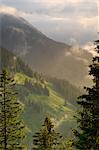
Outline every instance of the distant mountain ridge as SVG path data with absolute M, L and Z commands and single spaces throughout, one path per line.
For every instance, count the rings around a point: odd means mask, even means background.
M 0 31 L 1 35 L 0 46 L 14 52 L 17 55 L 33 68 L 33 70 L 35 70 L 39 72 L 42 72 L 51 76 L 59 78 L 68 80 L 72 83 L 76 85 L 80 85 L 87 82 L 86 81 L 89 79 L 86 79 L 88 68 L 87 70 L 88 63 L 85 63 L 91 60 L 89 59 L 93 56 L 88 52 L 81 49 L 78 49 L 80 53 L 76 52 L 76 47 L 75 49 L 68 45 L 60 42 L 57 42 L 49 38 L 35 28 L 25 20 L 23 18 L 14 16 L 12 15 L 4 14 L 0 14 Z

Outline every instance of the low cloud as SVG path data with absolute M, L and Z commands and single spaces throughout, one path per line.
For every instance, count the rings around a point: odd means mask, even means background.
M 94 43 L 91 42 L 87 43 L 87 44 L 83 46 L 83 49 L 89 52 L 94 56 L 92 57 L 97 56 L 97 53 L 95 49 L 96 45 L 95 47 Z
M 4 5 L 0 7 L 0 13 L 6 13 L 16 15 L 17 13 L 17 9 L 12 7 L 4 6 Z

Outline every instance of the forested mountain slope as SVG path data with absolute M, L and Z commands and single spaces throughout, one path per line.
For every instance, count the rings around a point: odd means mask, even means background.
M 1 48 L 0 50 L 1 58 L 1 64 L 2 68 L 8 68 L 14 77 L 14 78 L 16 82 L 16 89 L 18 92 L 18 96 L 19 100 L 23 103 L 24 109 L 23 118 L 29 129 L 29 135 L 27 138 L 26 142 L 29 143 L 26 145 L 30 145 L 29 149 L 30 149 L 32 141 L 31 140 L 32 135 L 39 129 L 46 115 L 50 115 L 52 119 L 55 124 L 56 129 L 62 132 L 64 136 L 68 136 L 72 133 L 70 133 L 70 129 L 75 126 L 75 122 L 73 118 L 77 105 L 75 104 L 76 98 L 80 95 L 80 91 L 74 86 L 69 83 L 69 82 L 64 80 L 60 80 L 56 78 L 46 77 L 41 74 L 32 71 L 29 66 L 24 63 L 21 59 L 17 57 L 12 53 L 8 51 L 5 49 Z

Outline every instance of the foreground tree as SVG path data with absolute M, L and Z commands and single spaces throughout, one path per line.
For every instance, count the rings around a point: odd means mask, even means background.
M 16 98 L 16 93 L 14 92 L 15 90 L 15 85 L 14 80 L 10 77 L 9 76 L 6 70 L 3 70 L 0 76 L 0 150 L 20 150 L 24 149 L 24 146 L 22 145 L 24 137 L 25 137 L 25 127 L 23 123 L 20 118 L 21 113 L 22 109 L 22 105 L 21 104 Z
M 73 144 L 73 139 L 69 139 L 65 138 L 67 139 L 63 138 L 62 139 L 60 144 L 61 145 L 57 147 L 59 147 L 58 150 L 73 150 L 73 146 L 72 148 Z M 57 149 L 56 148 L 56 150 L 57 150 Z
M 44 124 L 39 132 L 36 133 L 33 137 L 33 150 L 51 150 L 60 149 L 58 148 L 61 142 L 62 136 L 60 136 L 60 134 L 55 132 L 54 127 L 49 117 L 46 117 L 44 123 Z
M 87 94 L 85 94 L 79 97 L 79 99 L 78 103 L 81 107 L 81 111 L 79 113 L 77 118 L 78 126 L 79 129 L 74 131 L 75 137 L 76 137 L 75 141 L 75 145 L 76 149 L 83 150 L 98 150 L 99 148 L 99 40 L 98 40 L 96 41 L 95 42 L 95 48 L 97 52 L 97 56 L 93 58 L 93 62 L 91 66 L 90 64 L 90 70 L 89 75 L 92 75 L 93 77 L 93 83 L 94 83 L 93 87 L 89 88 L 85 88 Z

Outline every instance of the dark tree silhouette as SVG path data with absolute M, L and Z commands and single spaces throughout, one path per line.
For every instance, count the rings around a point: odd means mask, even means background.
M 16 99 L 15 84 L 13 78 L 11 78 L 8 74 L 6 70 L 3 70 L 0 76 L 0 150 L 20 150 L 24 149 L 23 142 L 23 140 L 25 136 L 25 127 L 22 120 L 20 119 L 20 115 L 22 110 L 22 106 L 20 102 Z
M 93 58 L 93 62 L 91 66 L 90 64 L 90 70 L 89 75 L 92 75 L 93 77 L 93 83 L 94 83 L 93 87 L 89 88 L 85 88 L 87 93 L 79 97 L 79 99 L 78 103 L 81 107 L 81 111 L 79 113 L 77 118 L 78 126 L 79 129 L 74 131 L 75 136 L 76 138 L 75 143 L 76 149 L 83 150 L 98 150 L 99 148 L 99 40 L 98 40 L 96 41 L 95 42 L 95 49 L 97 52 L 97 56 Z

